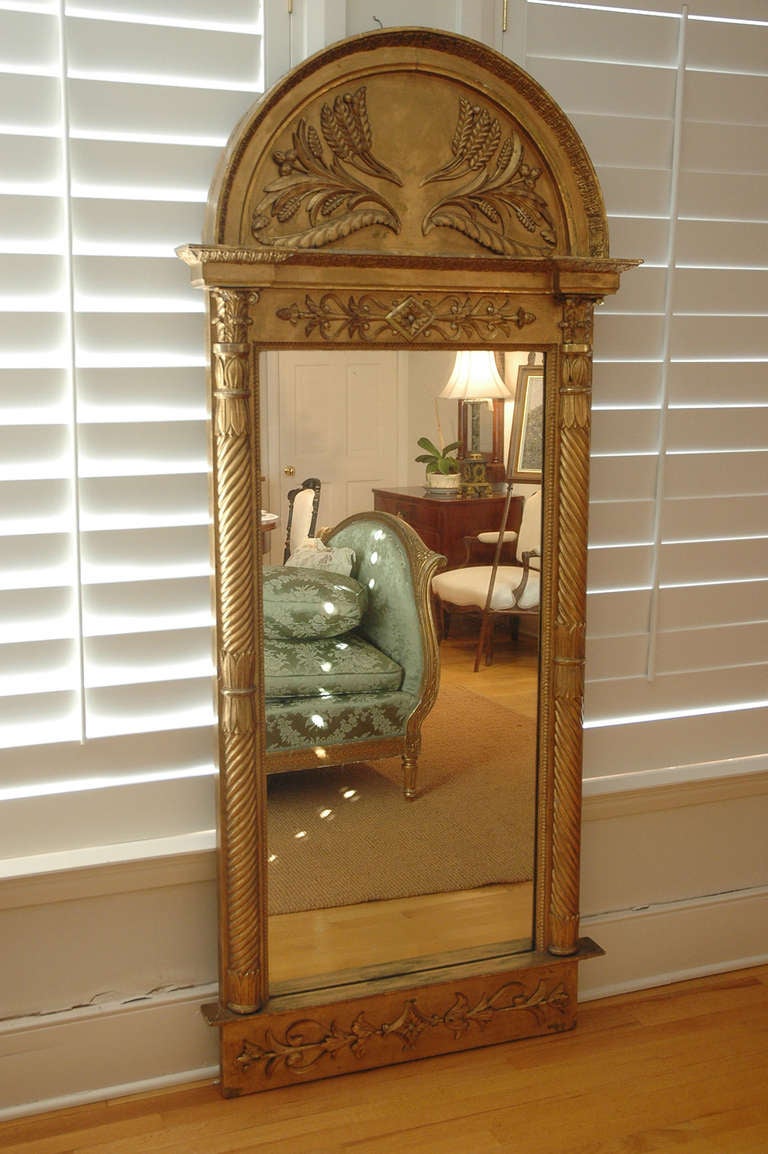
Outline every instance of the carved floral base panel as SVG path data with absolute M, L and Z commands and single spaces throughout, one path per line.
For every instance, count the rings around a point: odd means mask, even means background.
M 576 1025 L 577 962 L 569 959 L 549 965 L 457 979 L 436 985 L 399 989 L 330 1004 L 308 1005 L 296 998 L 295 1008 L 221 1020 L 221 1093 L 230 1097 L 482 1046 L 569 1030 Z M 215 1021 L 218 1007 L 207 1007 L 211 1021 Z

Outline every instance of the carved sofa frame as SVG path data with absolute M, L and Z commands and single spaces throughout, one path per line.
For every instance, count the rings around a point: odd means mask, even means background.
M 326 675 L 317 672 L 317 646 L 311 641 L 265 642 L 266 770 L 268 774 L 396 756 L 402 756 L 404 797 L 416 796 L 417 763 L 421 745 L 421 725 L 435 703 L 439 682 L 438 645 L 430 590 L 432 577 L 445 563 L 445 558 L 429 550 L 408 523 L 386 513 L 362 513 L 351 516 L 332 529 L 324 529 L 319 536 L 327 546 L 351 549 L 355 555 L 351 575 L 367 589 L 367 607 L 353 637 L 379 651 L 403 670 L 399 688 L 378 688 L 368 667 L 360 667 L 357 692 L 328 694 L 324 689 Z M 270 696 L 271 673 L 285 667 L 286 648 L 293 673 L 305 683 L 316 682 L 316 694 Z

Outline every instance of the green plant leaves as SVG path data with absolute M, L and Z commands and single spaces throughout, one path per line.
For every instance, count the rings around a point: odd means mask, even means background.
M 458 449 L 460 442 L 456 441 L 446 445 L 441 451 L 429 438 L 425 436 L 418 439 L 417 444 L 426 452 L 415 457 L 416 462 L 425 464 L 427 474 L 439 472 L 444 475 L 459 473 L 460 467 L 456 458 L 448 455 Z

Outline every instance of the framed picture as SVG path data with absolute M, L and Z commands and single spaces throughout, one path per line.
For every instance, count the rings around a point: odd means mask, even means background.
M 540 365 L 527 365 L 519 367 L 515 393 L 515 400 L 509 450 L 509 475 L 513 481 L 525 483 L 541 483 L 543 451 L 544 383 L 544 367 Z

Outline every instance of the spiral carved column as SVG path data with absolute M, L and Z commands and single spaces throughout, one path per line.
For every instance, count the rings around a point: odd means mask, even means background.
M 220 822 L 221 997 L 229 1009 L 242 1013 L 258 1010 L 267 992 L 261 928 L 266 915 L 264 886 L 259 863 L 263 833 L 257 769 L 259 748 L 263 735 L 259 710 L 257 552 L 260 545 L 256 430 L 254 426 L 254 395 L 250 376 L 249 307 L 259 296 L 250 291 L 217 289 L 211 292 L 213 391 L 212 422 L 216 494 L 215 507 L 218 643 L 220 796 Z
M 593 299 L 566 297 L 563 302 L 563 330 L 559 414 L 560 454 L 561 463 L 558 520 L 559 576 L 554 636 L 554 718 L 553 867 L 550 913 L 550 952 L 559 955 L 573 954 L 578 949 L 582 764 L 582 719 L 585 643 L 587 538 L 592 350 Z

